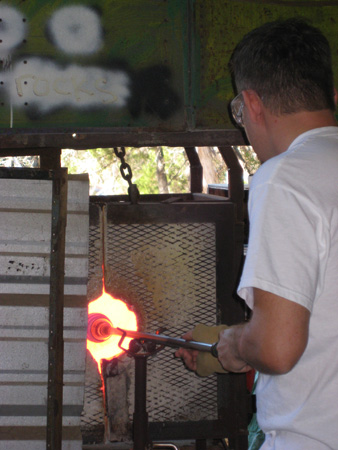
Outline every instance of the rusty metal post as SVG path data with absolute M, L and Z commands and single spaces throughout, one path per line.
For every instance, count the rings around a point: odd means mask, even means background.
M 46 148 L 44 149 L 39 151 L 40 161 L 40 168 L 44 170 L 55 169 L 56 169 L 60 168 L 61 162 L 61 153 L 62 153 L 61 149 L 57 148 Z
M 237 221 L 243 221 L 243 212 L 244 192 L 243 173 L 243 169 L 240 164 L 238 159 L 231 145 L 228 146 L 222 146 L 218 147 L 222 157 L 226 164 L 228 168 L 229 186 L 229 196 L 230 200 L 236 204 L 237 214 Z
M 144 450 L 149 447 L 148 424 L 148 415 L 146 409 L 146 397 L 147 375 L 147 356 L 135 355 L 135 409 L 133 419 L 133 430 L 134 450 Z
M 185 147 L 185 151 L 190 164 L 190 189 L 191 193 L 202 193 L 203 189 L 203 168 L 201 164 L 200 160 L 195 147 Z
M 61 450 L 62 446 L 62 411 L 63 389 L 63 358 L 64 354 L 63 339 L 63 317 L 64 295 L 65 240 L 66 228 L 67 206 L 67 169 L 58 169 L 50 172 L 53 180 L 52 205 L 51 242 L 50 269 L 50 293 L 49 316 L 48 367 L 47 421 L 46 446 L 46 450 Z
M 245 374 L 228 374 L 227 377 L 223 377 L 222 393 L 219 397 L 219 405 L 221 413 L 229 425 L 230 432 L 228 436 L 230 445 L 234 450 L 243 450 L 248 448 L 247 425 L 248 401 L 248 396 L 246 388 L 246 378 Z M 230 200 L 236 205 L 236 210 L 237 222 L 235 226 L 235 245 L 233 257 L 233 273 L 231 278 L 233 282 L 232 290 L 235 291 L 236 286 L 241 269 L 243 258 L 244 224 L 243 225 L 244 211 L 244 194 L 243 169 L 232 146 L 227 146 L 218 147 L 224 161 L 228 168 L 229 184 L 228 182 L 229 196 Z M 244 311 L 241 304 L 234 300 L 232 305 L 229 310 L 224 309 L 221 320 L 225 322 L 230 320 L 230 324 L 244 321 Z

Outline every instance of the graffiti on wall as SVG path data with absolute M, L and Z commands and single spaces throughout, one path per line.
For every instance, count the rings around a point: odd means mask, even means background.
M 171 86 L 172 76 L 169 67 L 161 64 L 138 71 L 133 71 L 127 61 L 111 60 L 99 65 L 85 65 L 73 62 L 74 57 L 86 57 L 98 54 L 104 46 L 104 32 L 101 22 L 100 12 L 94 8 L 82 5 L 73 5 L 59 8 L 46 21 L 44 32 L 47 40 L 54 46 L 56 55 L 62 56 L 62 64 L 55 59 L 37 54 L 16 57 L 15 53 L 27 40 L 30 34 L 29 22 L 19 9 L 9 6 L 0 6 L 0 57 L 2 70 L 0 72 L 0 89 L 1 105 L 10 104 L 11 108 L 22 108 L 32 120 L 65 108 L 86 111 L 105 108 L 118 110 L 126 108 L 134 119 L 144 113 L 151 114 L 165 120 L 172 116 L 180 107 L 180 98 Z

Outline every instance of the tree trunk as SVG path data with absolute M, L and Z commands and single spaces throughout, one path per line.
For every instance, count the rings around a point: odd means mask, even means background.
M 206 193 L 208 188 L 208 184 L 215 184 L 219 183 L 217 173 L 214 162 L 212 153 L 212 149 L 209 147 L 197 147 L 198 155 L 203 168 L 203 192 Z
M 160 194 L 167 193 L 169 193 L 169 190 L 167 178 L 165 170 L 164 156 L 162 147 L 157 147 L 156 162 L 156 169 L 158 185 Z

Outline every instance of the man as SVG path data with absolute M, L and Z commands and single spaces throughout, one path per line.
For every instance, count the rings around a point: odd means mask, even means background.
M 230 67 L 239 94 L 232 102 L 232 112 L 238 124 L 244 126 L 247 136 L 262 164 L 254 176 L 250 189 L 249 209 L 250 231 L 248 251 L 238 292 L 252 310 L 251 320 L 219 332 L 218 358 L 224 369 L 234 372 L 245 372 L 253 368 L 260 372 L 256 390 L 258 423 L 266 435 L 262 450 L 338 450 L 338 159 L 338 130 L 334 115 L 337 97 L 334 87 L 329 44 L 320 31 L 297 18 L 265 24 L 247 34 L 236 48 L 230 62 Z M 196 353 L 180 349 L 176 354 L 184 359 L 189 368 L 197 370 Z

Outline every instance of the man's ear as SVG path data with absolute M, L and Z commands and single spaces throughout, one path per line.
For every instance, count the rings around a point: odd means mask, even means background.
M 242 94 L 245 104 L 245 106 L 251 122 L 254 123 L 259 123 L 262 121 L 263 117 L 263 104 L 261 99 L 257 93 L 256 92 L 256 91 L 249 89 L 251 90 L 244 90 L 243 89 Z

